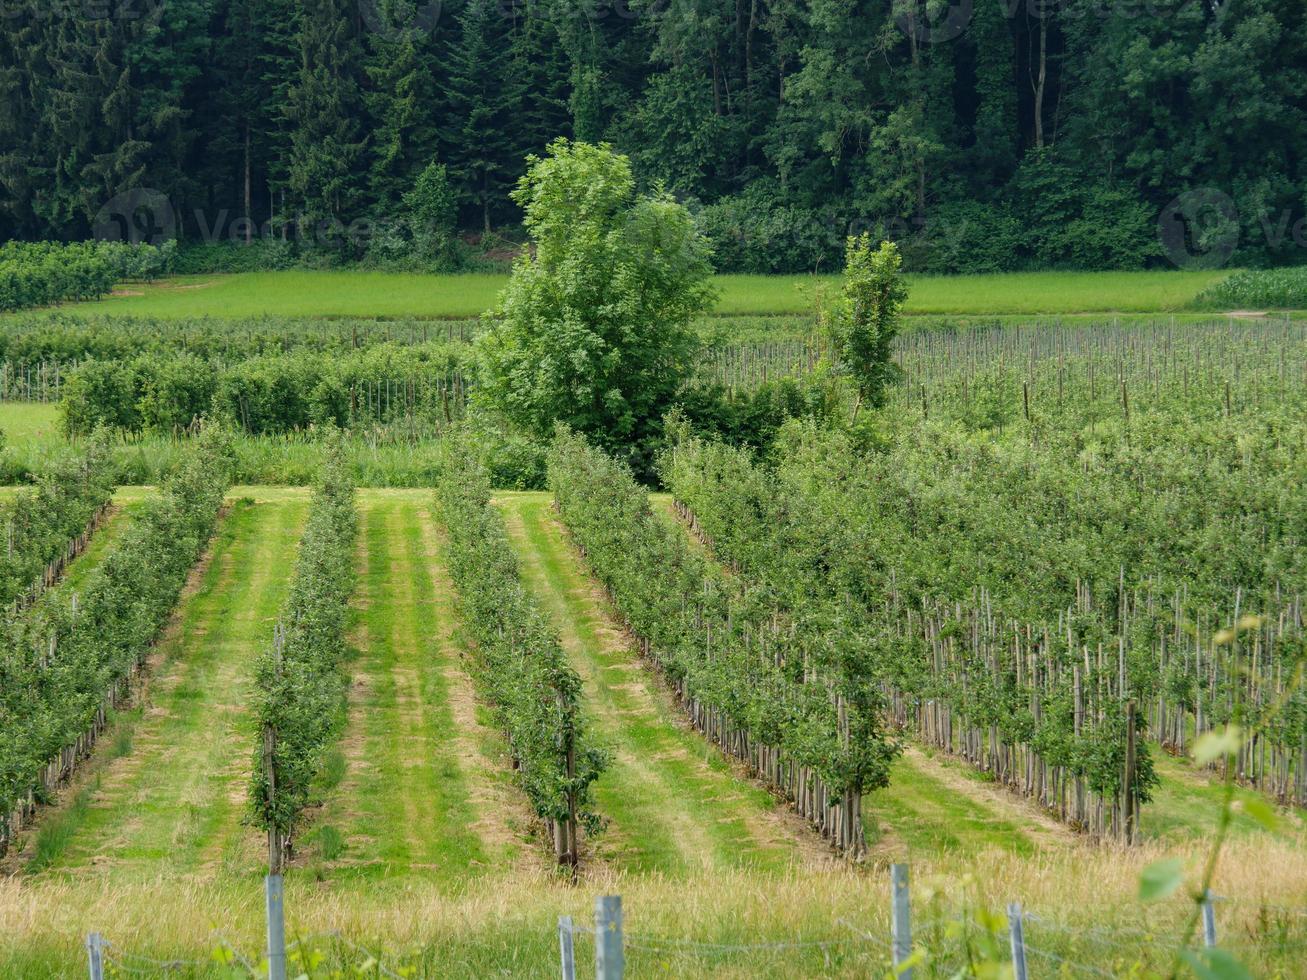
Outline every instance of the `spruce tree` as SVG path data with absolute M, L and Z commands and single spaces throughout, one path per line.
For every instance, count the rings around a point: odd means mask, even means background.
M 287 182 L 305 222 L 320 230 L 325 222 L 341 221 L 347 224 L 361 216 L 355 212 L 362 198 L 363 181 L 360 164 L 366 141 L 361 128 L 363 101 L 356 75 L 361 65 L 361 50 L 353 26 L 353 5 L 346 0 L 303 0 L 298 37 L 301 61 L 294 82 L 288 89 L 286 113 L 289 126 L 289 161 Z
M 446 90 L 451 119 L 456 123 L 445 133 L 446 143 L 442 155 L 456 179 L 463 206 L 478 216 L 485 232 L 490 233 L 494 213 L 507 202 L 507 194 L 523 168 L 516 131 L 521 122 L 515 113 L 521 103 L 523 83 L 519 74 L 520 64 L 514 57 L 510 19 L 501 16 L 498 0 L 468 0 L 458 19 L 458 38 L 449 48 Z
M 366 99 L 374 125 L 370 143 L 371 159 L 369 185 L 371 197 L 383 215 L 394 210 L 422 171 L 438 155 L 440 139 L 439 126 L 444 114 L 441 93 L 437 84 L 436 38 L 432 34 L 416 26 L 392 32 L 374 32 L 370 37 L 371 52 L 366 69 L 372 87 Z

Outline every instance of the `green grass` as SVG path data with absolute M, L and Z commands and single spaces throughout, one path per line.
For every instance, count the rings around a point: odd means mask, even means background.
M 363 497 L 354 643 L 358 652 L 351 666 L 350 720 L 343 741 L 343 772 L 337 788 L 328 795 L 316 841 L 319 874 L 368 879 L 419 873 L 451 882 L 512 859 L 514 847 L 498 848 L 477 833 L 479 814 L 473 799 L 473 779 L 493 764 L 462 752 L 451 702 L 451 674 L 458 670 L 458 654 L 448 639 L 452 626 L 448 597 L 437 590 L 433 578 L 435 532 L 427 508 L 427 493 Z
M 253 656 L 268 639 L 289 587 L 299 532 L 308 508 L 299 502 L 276 507 L 238 502 L 219 530 L 208 567 L 196 591 L 183 603 L 177 628 L 166 638 L 151 686 L 151 705 L 135 713 L 131 752 L 99 770 L 100 786 L 88 801 L 53 868 L 64 870 L 111 866 L 128 874 L 193 873 L 210 867 L 256 872 L 261 854 L 257 835 L 243 821 L 254 735 L 248 710 Z
M 616 629 L 562 531 L 550 516 L 547 496 L 540 494 L 503 498 L 511 537 L 521 556 L 524 579 L 551 616 L 584 683 L 587 707 L 597 740 L 611 752 L 611 765 L 594 787 L 598 809 L 612 824 L 593 845 L 597 857 L 616 868 L 628 871 L 678 873 L 704 868 L 783 867 L 799 857 L 806 829 L 793 822 L 791 836 L 775 821 L 777 804 L 764 790 L 735 776 L 718 751 L 685 726 L 669 696 Z
M 283 272 L 178 277 L 153 284 L 131 284 L 105 300 L 60 308 L 81 313 L 170 318 L 286 316 L 312 317 L 473 318 L 492 307 L 507 278 L 498 274 L 429 275 L 354 271 L 289 271 Z M 1225 271 L 1163 271 L 1143 272 L 1055 272 L 946 277 L 911 276 L 910 314 L 973 314 L 1146 313 L 1182 310 L 1202 291 L 1229 274 Z M 722 275 L 715 280 L 720 296 L 715 312 L 722 315 L 811 314 L 820 291 L 833 297 L 839 277 Z
M 14 402 L 0 402 L 0 430 L 4 433 L 7 445 L 21 453 L 65 443 L 61 424 L 61 413 L 58 404 Z

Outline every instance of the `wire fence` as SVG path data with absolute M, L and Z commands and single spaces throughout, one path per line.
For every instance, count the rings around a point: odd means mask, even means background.
M 885 970 L 904 980 L 975 975 L 983 963 L 1008 967 L 1017 980 L 1047 977 L 1114 977 L 1130 969 L 1128 950 L 1151 950 L 1164 957 L 1176 950 L 1174 927 L 1142 928 L 1123 923 L 1104 927 L 1079 925 L 1050 914 L 1009 906 L 1006 920 L 979 912 L 943 914 L 932 904 L 930 916 L 918 922 L 912 918 L 907 866 L 896 865 L 892 872 L 889 925 L 840 917 L 833 923 L 844 934 L 809 938 L 797 937 L 757 943 L 710 941 L 624 929 L 622 898 L 604 895 L 596 899 L 594 925 L 575 924 L 569 916 L 559 919 L 557 964 L 563 980 L 573 980 L 589 972 L 578 968 L 577 941 L 593 947 L 595 980 L 621 980 L 627 973 L 709 975 L 716 969 L 763 971 L 774 967 L 802 976 L 808 968 L 829 973 L 848 972 L 851 964 L 861 973 Z M 209 976 L 219 967 L 222 975 L 284 980 L 325 964 L 351 975 L 396 979 L 444 974 L 420 970 L 400 955 L 379 951 L 333 930 L 311 934 L 251 956 L 218 929 L 210 937 L 214 953 L 206 959 L 152 957 L 123 949 L 97 932 L 86 937 L 91 980 L 117 976 Z M 1307 909 L 1211 895 L 1203 905 L 1205 928 L 1200 931 L 1203 946 L 1241 956 L 1280 956 L 1297 963 L 1307 961 Z M 1294 926 L 1275 935 L 1244 935 L 1250 920 L 1275 917 Z M 1226 915 L 1232 933 L 1217 944 L 1217 908 L 1238 909 L 1242 918 Z M 270 948 L 285 934 L 284 922 L 269 922 Z M 536 934 L 522 944 L 533 952 L 549 940 Z M 439 972 L 449 962 L 438 952 L 431 967 Z M 280 895 L 280 882 L 269 882 L 269 891 Z M 544 972 L 540 963 L 531 973 Z

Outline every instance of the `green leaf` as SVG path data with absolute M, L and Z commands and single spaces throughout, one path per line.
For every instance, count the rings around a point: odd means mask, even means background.
M 1252 980 L 1251 974 L 1230 951 L 1219 949 L 1209 949 L 1200 951 L 1184 951 L 1183 958 L 1199 980 Z
M 1279 817 L 1274 807 L 1266 800 L 1259 796 L 1250 795 L 1241 800 L 1240 806 L 1243 811 L 1267 831 L 1275 831 L 1279 824 Z
M 1223 730 L 1206 733 L 1195 743 L 1193 754 L 1195 761 L 1200 765 L 1208 765 L 1218 759 L 1236 754 L 1243 743 L 1242 729 L 1235 725 L 1229 725 Z
M 1179 858 L 1172 858 L 1153 863 L 1143 870 L 1140 877 L 1140 900 L 1147 902 L 1161 900 L 1173 894 L 1183 883 L 1184 864 Z

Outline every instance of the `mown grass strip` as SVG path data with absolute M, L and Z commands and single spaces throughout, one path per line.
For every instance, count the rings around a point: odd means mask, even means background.
M 418 872 L 453 882 L 490 860 L 474 827 L 480 817 L 470 800 L 469 780 L 462 766 L 477 763 L 459 758 L 447 674 L 455 652 L 443 642 L 425 534 L 431 531 L 426 505 L 415 498 L 364 496 L 358 560 L 359 584 L 356 596 L 350 718 L 342 744 L 346 762 L 345 776 L 319 818 L 320 827 L 331 827 L 341 836 L 342 848 L 333 859 L 318 837 L 314 858 L 333 876 L 368 879 Z
M 612 752 L 611 769 L 595 784 L 599 809 L 612 823 L 596 846 L 601 857 L 620 870 L 678 872 L 704 868 L 755 867 L 778 869 L 823 853 L 813 838 L 777 813 L 778 805 L 768 793 L 738 777 L 720 754 L 687 727 L 659 680 L 651 675 L 611 620 L 596 586 L 581 568 L 562 528 L 552 519 L 546 495 L 515 496 L 504 501 L 510 534 L 522 559 L 523 578 L 549 610 L 584 684 L 599 743 Z
M 145 705 L 136 709 L 132 752 L 102 769 L 99 789 L 90 799 L 80 824 L 52 868 L 118 868 L 147 875 L 210 868 L 255 869 L 261 856 L 256 835 L 242 823 L 249 766 L 249 698 L 253 658 L 269 632 L 287 592 L 306 506 L 300 502 L 277 505 L 236 504 L 217 535 L 210 563 L 192 593 L 185 598 L 173 626 L 155 655 L 159 665 Z

